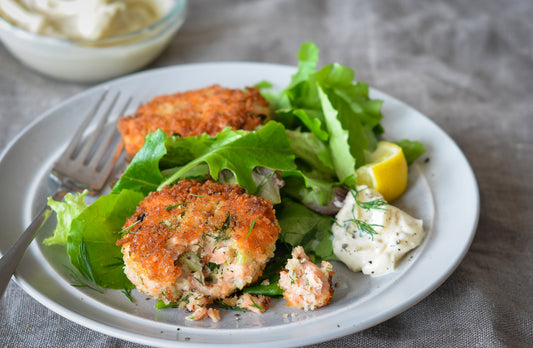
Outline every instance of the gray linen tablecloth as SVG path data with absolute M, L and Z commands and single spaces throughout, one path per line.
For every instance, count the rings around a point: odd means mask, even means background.
M 216 61 L 249 61 L 296 64 L 295 56 L 301 42 L 311 40 L 319 44 L 322 64 L 336 61 L 354 68 L 359 79 L 406 102 L 431 118 L 455 140 L 469 159 L 478 180 L 481 200 L 481 211 L 478 230 L 468 254 L 450 278 L 432 294 L 400 315 L 364 331 L 315 346 L 322 347 L 382 346 L 387 347 L 438 346 L 461 347 L 533 347 L 533 270 L 532 266 L 533 192 L 533 2 L 529 0 L 500 1 L 494 0 L 432 1 L 410 0 L 384 1 L 265 1 L 218 1 L 192 0 L 187 21 L 163 55 L 147 68 L 159 67 L 185 63 Z M 0 346 L 8 347 L 135 347 L 139 345 L 92 331 L 59 316 L 37 302 L 12 282 L 0 304 Z M 33 72 L 21 64 L 0 45 L 0 148 L 5 148 L 20 130 L 44 111 L 90 86 L 56 81 Z M 1 201 L 2 207 L 10 202 Z

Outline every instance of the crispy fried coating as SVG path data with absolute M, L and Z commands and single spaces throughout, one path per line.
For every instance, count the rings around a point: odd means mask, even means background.
M 135 214 L 126 221 L 124 228 L 128 232 L 116 243 L 122 246 L 126 274 L 139 291 L 167 302 L 178 302 L 180 306 L 197 312 L 216 299 L 227 297 L 237 290 L 257 280 L 262 273 L 267 261 L 273 256 L 276 242 L 280 229 L 271 203 L 266 199 L 246 194 L 243 189 L 235 185 L 222 184 L 211 181 L 184 180 L 158 192 L 153 192 L 140 203 Z M 199 313 L 190 317 L 196 319 L 204 316 Z
M 257 88 L 248 87 L 244 90 L 224 88 L 218 85 L 214 85 L 204 88 L 167 95 L 157 96 L 149 102 L 144 104 L 137 110 L 136 114 L 119 118 L 118 128 L 122 135 L 127 153 L 132 156 L 143 146 L 145 136 L 160 128 L 168 135 L 177 135 L 184 137 L 206 133 L 213 136 L 228 126 L 234 129 L 254 130 L 258 126 L 267 120 L 269 113 L 269 103 L 262 97 Z

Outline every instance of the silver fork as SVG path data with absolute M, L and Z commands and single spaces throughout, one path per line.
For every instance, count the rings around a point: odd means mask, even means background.
M 66 149 L 54 165 L 50 174 L 53 180 L 60 184 L 57 190 L 52 196 L 55 201 L 61 200 L 66 193 L 80 191 L 87 189 L 90 195 L 94 195 L 100 192 L 104 186 L 123 148 L 123 144 L 116 133 L 116 127 L 112 126 L 106 127 L 111 112 L 116 108 L 120 93 L 108 97 L 108 91 L 104 91 L 76 132 Z M 18 239 L 0 260 L 0 298 L 2 297 L 13 274 L 25 251 L 51 212 L 50 208 L 45 205 L 37 216 Z M 100 113 L 100 119 L 93 132 L 84 138 L 84 133 L 89 125 Z M 119 107 L 119 115 L 123 115 L 131 103 L 131 97 Z M 105 101 L 111 99 L 107 109 L 104 105 Z

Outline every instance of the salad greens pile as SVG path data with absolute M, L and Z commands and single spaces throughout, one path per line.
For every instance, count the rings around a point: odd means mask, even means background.
M 283 91 L 273 91 L 269 82 L 260 82 L 257 86 L 275 110 L 273 119 L 255 131 L 232 130 L 227 128 L 215 136 L 204 135 L 187 137 L 168 136 L 160 129 L 147 136 L 145 144 L 132 160 L 109 194 L 99 198 L 87 207 L 84 198 L 86 193 L 66 196 L 63 203 L 50 201 L 49 205 L 57 212 L 58 222 L 54 235 L 44 241 L 45 244 L 65 245 L 71 263 L 75 268 L 79 284 L 99 288 L 132 289 L 133 285 L 124 274 L 122 255 L 116 242 L 126 231 L 122 230 L 125 220 L 134 213 L 137 205 L 149 193 L 186 178 L 210 178 L 224 182 L 236 183 L 252 194 L 264 196 L 274 203 L 281 230 L 277 248 L 282 257 L 275 257 L 278 263 L 285 260 L 294 246 L 301 245 L 313 260 L 334 259 L 331 228 L 336 207 L 334 201 L 356 183 L 355 169 L 365 164 L 365 154 L 375 149 L 378 137 L 384 132 L 381 122 L 381 101 L 369 99 L 369 86 L 362 82 L 354 82 L 354 70 L 336 63 L 327 65 L 317 71 L 319 52 L 314 43 L 303 43 L 298 54 L 299 65 L 288 86 Z M 411 162 L 425 150 L 420 143 L 404 140 L 399 143 L 409 154 Z M 280 290 L 275 283 L 266 289 L 256 286 L 244 291 L 278 295 Z M 274 276 L 281 266 L 276 264 L 268 266 L 262 279 Z

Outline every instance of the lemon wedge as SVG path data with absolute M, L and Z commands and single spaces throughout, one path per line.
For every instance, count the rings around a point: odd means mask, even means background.
M 387 202 L 391 202 L 400 197 L 406 191 L 408 176 L 408 167 L 406 159 L 402 150 L 398 145 L 388 142 L 383 141 L 378 142 L 376 150 L 367 157 L 367 164 L 361 167 L 356 170 L 357 180 L 357 185 L 365 185 L 375 189 L 382 194 L 384 198 Z

